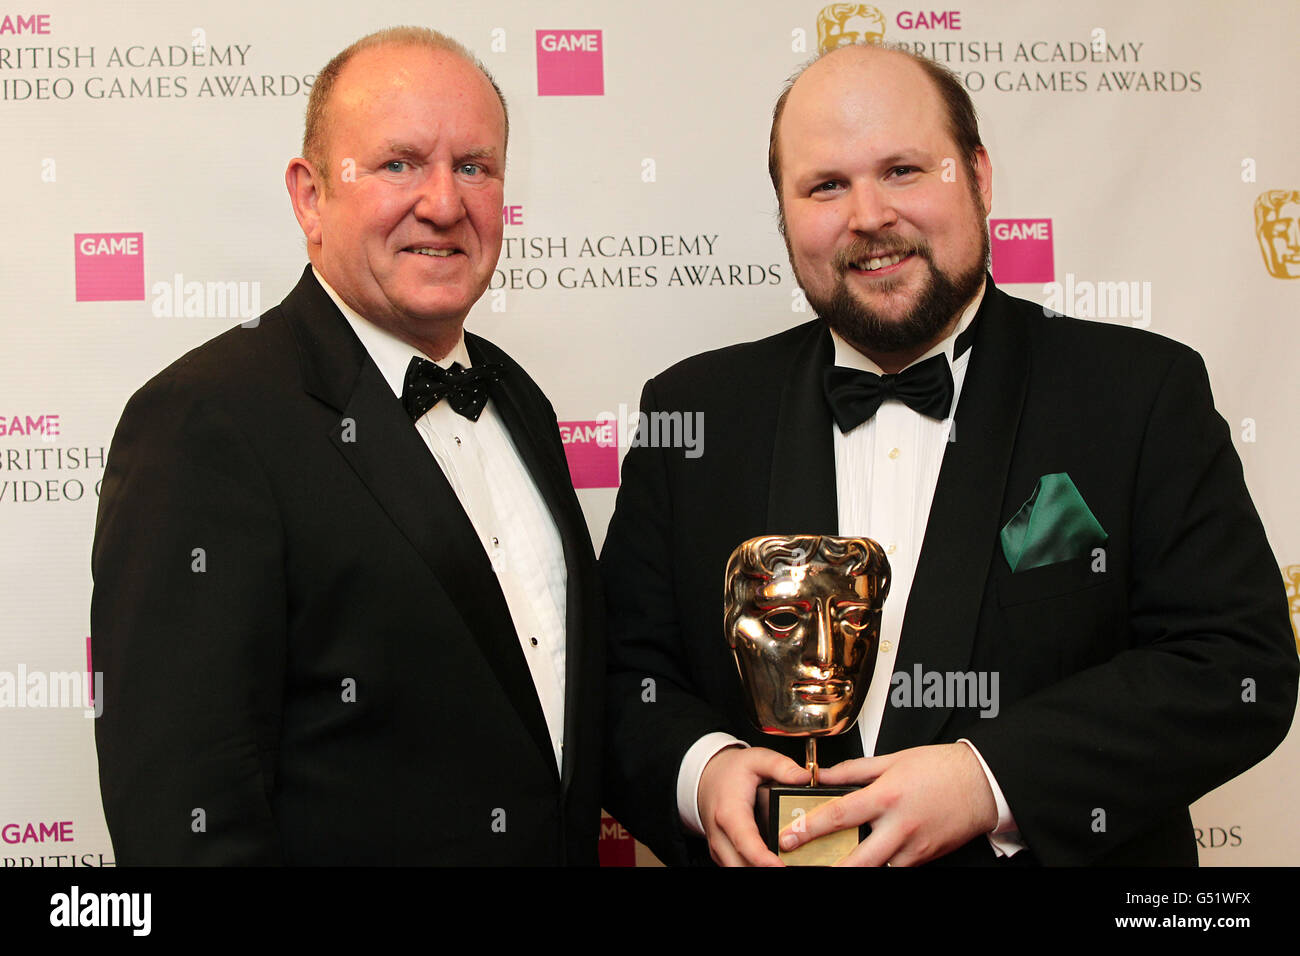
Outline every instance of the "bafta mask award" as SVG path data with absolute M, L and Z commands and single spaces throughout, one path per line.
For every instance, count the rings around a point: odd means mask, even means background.
M 733 551 L 726 568 L 724 627 L 740 676 L 750 718 L 764 734 L 806 738 L 806 763 L 813 779 L 804 788 L 765 783 L 759 790 L 756 815 L 767 844 L 788 865 L 827 865 L 845 857 L 859 843 L 859 832 L 852 829 L 822 836 L 790 852 L 778 850 L 778 833 L 816 807 L 856 788 L 818 786 L 816 738 L 841 733 L 852 727 L 864 702 L 875 664 L 882 608 L 890 586 L 890 568 L 881 546 L 871 539 L 807 535 L 772 535 L 746 540 Z

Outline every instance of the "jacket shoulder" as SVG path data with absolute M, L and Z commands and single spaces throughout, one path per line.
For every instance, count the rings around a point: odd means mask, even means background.
M 756 387 L 767 391 L 784 383 L 789 370 L 798 357 L 827 334 L 824 323 L 818 318 L 806 323 L 761 339 L 702 352 L 679 361 L 654 377 L 651 382 L 656 389 L 676 390 L 703 387 L 709 390 L 746 391 Z
M 301 390 L 301 373 L 295 344 L 281 307 L 277 306 L 263 315 L 255 326 L 236 326 L 184 354 L 151 378 L 136 391 L 127 405 L 128 409 L 162 399 L 182 404 L 210 402 L 232 409 L 245 405 L 264 403 L 269 395 L 290 388 Z
M 1199 355 L 1191 347 L 1168 337 L 1137 326 L 1076 318 L 1055 312 L 1038 303 L 1012 296 L 997 289 L 997 294 L 1004 308 L 1011 310 L 1024 321 L 1031 343 L 1038 351 L 1061 354 L 1069 361 L 1091 360 L 1109 358 L 1164 363 Z

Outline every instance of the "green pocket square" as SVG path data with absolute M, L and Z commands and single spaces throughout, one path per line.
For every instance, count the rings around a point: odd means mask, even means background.
M 1018 572 L 1079 557 L 1106 542 L 1108 536 L 1083 499 L 1067 473 L 1056 473 L 1041 477 L 1033 493 L 1001 531 L 1001 542 L 1004 554 L 1012 571 Z

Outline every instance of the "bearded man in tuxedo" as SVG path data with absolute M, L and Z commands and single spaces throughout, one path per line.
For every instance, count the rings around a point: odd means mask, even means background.
M 750 724 L 722 627 L 722 573 L 734 547 L 764 534 L 834 534 L 876 538 L 893 567 L 872 680 L 856 727 L 822 741 L 820 784 L 858 786 L 781 834 L 784 850 L 828 832 L 868 824 L 870 831 L 845 864 L 1195 864 L 1197 851 L 1187 805 L 1266 756 L 1287 733 L 1296 704 L 1297 661 L 1276 566 L 1198 354 L 1156 334 L 1059 317 L 998 290 L 987 271 L 993 168 L 962 83 L 939 64 L 897 49 L 850 45 L 819 57 L 785 89 L 774 112 L 768 161 L 793 270 L 818 319 L 766 339 L 698 355 L 654 377 L 642 393 L 644 415 L 703 414 L 708 454 L 632 443 L 601 561 L 610 614 L 608 810 L 667 862 L 777 865 L 754 825 L 755 788 L 762 783 L 807 784 L 799 739 L 765 736 Z M 997 699 L 945 694 L 972 676 Z M 821 667 L 811 640 L 802 666 Z

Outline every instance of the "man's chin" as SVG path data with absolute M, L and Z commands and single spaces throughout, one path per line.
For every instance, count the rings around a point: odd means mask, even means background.
M 903 355 L 928 348 L 940 340 L 978 288 L 983 276 L 983 268 L 953 281 L 930 267 L 927 278 L 918 287 L 913 277 L 883 277 L 877 282 L 858 275 L 843 275 L 828 300 L 808 296 L 808 301 L 827 324 L 851 345 L 867 354 Z
M 431 286 L 412 290 L 407 294 L 394 297 L 393 304 L 408 320 L 436 325 L 463 321 L 477 297 L 472 298 L 462 289 L 440 286 Z
M 867 306 L 857 299 L 845 300 L 841 298 L 819 306 L 813 303 L 815 309 L 825 322 L 845 340 L 860 350 L 884 354 L 903 353 L 929 343 L 942 333 L 948 321 L 933 315 L 917 316 L 913 301 L 900 302 L 886 308 Z
M 916 308 L 917 294 L 901 288 L 895 291 L 869 296 L 853 294 L 850 302 L 857 307 L 851 310 L 845 307 L 850 303 L 842 301 L 829 307 L 829 311 L 871 317 L 872 322 L 886 329 L 896 329 L 909 321 Z

